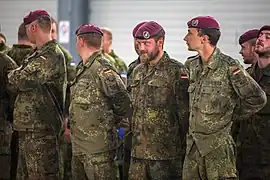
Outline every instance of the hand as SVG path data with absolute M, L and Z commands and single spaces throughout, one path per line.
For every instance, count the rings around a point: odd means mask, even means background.
M 65 142 L 71 142 L 71 130 L 67 128 L 66 128 L 63 135 L 64 141 Z

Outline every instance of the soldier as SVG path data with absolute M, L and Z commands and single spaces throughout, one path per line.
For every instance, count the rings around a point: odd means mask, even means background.
M 241 49 L 239 53 L 242 55 L 243 59 L 245 64 L 254 65 L 258 60 L 258 56 L 256 52 L 255 51 L 255 46 L 259 30 L 257 29 L 252 29 L 247 31 L 239 37 L 239 44 L 241 47 Z M 250 67 L 246 69 L 248 72 L 251 67 Z
M 52 37 L 53 40 L 57 40 L 58 34 L 57 23 L 55 19 L 53 17 L 52 19 L 52 27 L 51 31 Z M 72 59 L 72 57 L 68 51 L 59 43 L 58 44 L 58 45 L 64 54 L 64 55 L 66 59 L 67 64 L 70 64 L 70 62 Z
M 7 52 L 7 55 L 11 57 L 17 64 L 18 66 L 22 65 L 22 62 L 27 55 L 32 51 L 33 51 L 33 45 L 30 41 L 26 33 L 25 23 L 21 23 L 18 30 L 18 43 L 13 45 L 11 49 Z
M 26 33 L 25 23 L 21 23 L 18 29 L 18 43 L 13 45 L 11 49 L 7 51 L 7 55 L 13 59 L 16 63 L 19 66 L 23 64 L 23 61 L 27 55 L 29 55 L 34 49 L 33 50 L 33 45 L 30 41 Z M 15 131 L 12 133 L 11 150 L 11 179 L 16 179 L 16 174 L 18 159 L 18 133 L 19 132 Z M 12 108 L 15 102 L 11 102 Z M 13 109 L 14 108 L 10 109 L 13 110 Z
M 232 127 L 232 135 L 236 143 L 237 153 L 237 158 L 236 163 L 238 172 L 240 172 L 242 167 L 242 161 L 251 161 L 255 160 L 253 159 L 246 158 L 246 153 L 249 153 L 249 151 L 252 151 L 254 142 L 254 134 L 250 132 L 252 132 L 252 119 L 250 118 L 240 121 L 234 120 Z M 242 56 L 245 64 L 252 65 L 245 70 L 248 72 L 252 69 L 252 67 L 257 61 L 259 57 L 255 50 L 256 38 L 257 40 L 259 30 L 257 29 L 251 29 L 242 34 L 239 38 L 239 44 L 241 47 L 240 53 Z M 240 128 L 241 125 L 241 130 Z
M 129 64 L 127 74 L 127 86 L 129 86 L 132 81 L 132 73 L 135 67 L 140 64 L 140 60 L 139 57 L 131 63 Z M 142 22 L 138 24 L 134 27 L 132 34 L 134 39 L 134 47 L 135 51 L 139 56 L 139 52 L 137 42 L 135 36 L 136 33 L 140 26 L 141 26 L 147 22 Z
M 110 62 L 116 69 L 120 75 L 125 74 L 127 71 L 127 67 L 124 61 L 118 56 L 117 56 L 112 48 L 112 42 L 113 38 L 111 30 L 107 28 L 103 27 L 101 29 L 103 33 L 103 37 L 102 48 L 103 53 L 107 54 L 112 57 L 114 61 L 112 62 L 110 61 Z M 107 59 L 109 60 L 111 59 Z
M 27 35 L 29 39 L 36 47 L 35 52 L 26 59 L 21 67 L 9 73 L 9 83 L 17 90 L 18 94 L 15 102 L 14 115 L 14 129 L 18 131 L 19 141 L 19 155 L 17 175 L 17 179 L 30 179 L 28 180 L 39 179 L 54 180 L 59 179 L 59 160 L 58 134 L 61 128 L 61 112 L 64 106 L 66 87 L 66 77 L 65 60 L 63 54 L 58 46 L 56 41 L 51 39 L 51 19 L 49 13 L 43 10 L 36 10 L 29 13 L 24 19 Z
M 0 158 L 0 162 L 1 166 L 0 173 L 0 179 L 3 180 L 10 180 L 11 162 L 11 154 L 10 147 L 12 135 L 12 126 L 11 124 L 13 120 L 12 109 L 12 104 L 14 100 L 14 94 L 8 90 L 8 82 L 7 75 L 10 70 L 17 68 L 17 66 L 15 62 L 6 55 L 4 53 L 0 53 L 0 107 Z
M 65 179 L 66 180 L 71 178 L 72 177 L 71 172 L 71 168 L 72 150 L 72 146 L 70 140 L 64 138 L 64 137 L 65 136 L 61 137 L 59 142 L 60 150 L 60 173 L 64 180 Z M 68 79 L 67 95 L 66 104 L 66 110 L 65 115 L 68 116 L 68 110 L 70 102 L 70 84 L 74 79 L 76 75 L 76 69 L 75 67 L 70 65 L 70 63 L 72 59 L 72 57 L 68 51 L 59 43 L 58 44 L 59 48 L 61 49 L 65 57 L 67 67 Z M 52 27 L 51 31 L 52 39 L 57 40 L 58 35 L 57 24 L 56 20 L 53 18 L 51 18 L 52 22 Z
M 168 54 L 163 49 L 165 34 L 164 28 L 155 21 L 149 21 L 141 26 L 136 32 L 135 37 L 138 44 L 139 55 L 140 60 L 144 63 L 137 66 L 133 72 L 133 80 L 131 86 L 132 101 L 134 110 L 132 118 L 132 131 L 133 135 L 132 158 L 130 168 L 130 180 L 154 179 L 153 180 L 181 179 L 182 175 L 182 166 L 185 149 L 185 139 L 186 125 L 188 118 L 188 94 L 187 90 L 188 86 L 187 74 L 183 65 L 179 62 L 170 58 Z
M 4 34 L 2 33 L 0 33 L 0 52 L 6 53 L 10 48 L 6 45 L 6 38 Z
M 70 113 L 72 136 L 72 148 L 73 152 L 72 163 L 72 175 L 74 180 L 109 180 L 116 179 L 116 167 L 114 162 L 115 154 L 117 147 L 117 137 L 116 124 L 126 117 L 128 118 L 131 114 L 131 102 L 123 82 L 112 66 L 105 60 L 100 50 L 101 46 L 103 33 L 96 25 L 87 24 L 79 27 L 76 32 L 77 40 L 76 46 L 79 55 L 81 56 L 82 60 L 77 67 L 77 73 L 75 82 L 71 87 L 71 98 Z
M 128 179 L 128 175 L 129 171 L 131 156 L 132 138 L 131 128 L 130 126 L 124 130 L 124 145 L 123 152 L 124 150 L 123 156 L 123 160 L 124 164 L 123 169 L 123 178 L 124 180 Z M 127 73 L 127 90 L 130 91 L 130 90 L 129 86 L 132 80 L 132 72 L 135 67 L 140 63 L 139 57 L 129 65 Z M 146 22 L 142 22 L 135 26 L 132 34 L 134 39 L 134 47 L 137 54 L 139 55 L 138 45 L 136 43 L 135 33 L 136 33 L 139 27 L 145 23 Z
M 200 179 L 206 179 L 210 180 L 219 179 L 237 179 L 236 175 L 234 143 L 230 133 L 231 131 L 232 120 L 236 117 L 239 119 L 243 119 L 260 110 L 266 104 L 266 98 L 265 94 L 258 84 L 254 81 L 242 67 L 237 60 L 235 60 L 229 56 L 224 54 L 216 47 L 220 36 L 220 28 L 219 24 L 213 17 L 207 16 L 200 16 L 192 19 L 187 23 L 188 27 L 188 32 L 184 39 L 190 51 L 197 51 L 198 55 L 192 57 L 187 60 L 185 64 L 189 72 L 189 84 L 190 105 L 189 132 L 187 136 L 187 145 L 186 154 L 183 171 L 183 180 Z
M 270 138 L 269 134 L 270 122 L 270 103 L 269 99 L 270 95 L 270 42 L 270 25 L 265 25 L 259 30 L 258 37 L 255 47 L 255 51 L 259 57 L 258 61 L 254 64 L 250 70 L 250 74 L 261 87 L 265 92 L 267 96 L 267 102 L 263 109 L 262 109 L 247 120 L 250 122 L 248 130 L 246 127 L 240 127 L 240 135 L 245 132 L 246 136 L 242 137 L 243 142 L 241 142 L 241 166 L 239 170 L 239 174 L 240 180 L 255 179 L 270 179 Z

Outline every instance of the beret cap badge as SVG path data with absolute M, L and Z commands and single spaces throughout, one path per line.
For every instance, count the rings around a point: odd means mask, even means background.
M 197 26 L 199 22 L 198 19 L 194 19 L 194 21 L 193 19 L 191 23 L 192 25 L 192 26 L 196 27 Z
M 150 33 L 147 31 L 145 31 L 143 32 L 143 36 L 145 39 L 149 39 L 150 37 Z

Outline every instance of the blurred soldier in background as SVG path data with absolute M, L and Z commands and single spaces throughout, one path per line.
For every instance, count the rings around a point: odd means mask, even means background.
M 17 64 L 19 66 L 21 66 L 23 64 L 23 60 L 25 59 L 27 55 L 31 55 L 29 54 L 34 51 L 33 46 L 34 46 L 30 41 L 26 33 L 25 23 L 21 23 L 18 29 L 17 37 L 18 39 L 18 43 L 13 45 L 11 49 L 7 51 L 7 55 L 13 59 Z M 16 179 L 17 168 L 18 158 L 18 132 L 15 130 L 14 130 L 12 135 L 11 148 L 11 180 Z M 12 104 L 12 108 L 14 104 L 14 102 L 13 101 Z M 13 114 L 13 107 L 12 109 L 12 116 Z
M 7 51 L 7 55 L 11 57 L 17 64 L 19 66 L 21 66 L 23 61 L 27 55 L 33 51 L 34 47 L 34 46 L 30 41 L 26 33 L 25 23 L 21 23 L 18 29 L 18 35 L 17 33 L 18 41 L 16 45 L 15 43 L 9 51 Z
M 107 28 L 104 27 L 102 28 L 101 29 L 103 33 L 102 50 L 103 54 L 104 53 L 106 58 L 108 58 L 109 62 L 115 67 L 118 72 L 122 77 L 125 83 L 126 81 L 126 77 L 127 67 L 125 63 L 120 57 L 116 55 L 112 47 L 113 36 L 111 30 Z M 108 56 L 109 54 L 109 58 Z
M 6 45 L 6 38 L 4 34 L 0 32 L 0 52 L 6 53 L 6 50 L 7 52 L 10 48 Z
M 249 30 L 242 34 L 239 38 L 239 44 L 241 47 L 241 49 L 239 53 L 242 55 L 243 59 L 245 64 L 251 65 L 250 67 L 246 69 L 248 71 L 258 60 L 258 55 L 255 51 L 255 46 L 259 30 L 257 29 L 251 29 L 253 30 Z
M 269 131 L 270 127 L 270 25 L 265 25 L 259 30 L 257 39 L 255 47 L 255 51 L 259 57 L 257 62 L 253 65 L 249 71 L 250 74 L 254 79 L 261 87 L 267 95 L 267 103 L 262 109 L 252 116 L 248 118 L 249 126 L 245 126 L 241 123 L 240 130 L 240 142 L 242 139 L 241 146 L 241 152 L 239 157 L 240 161 L 239 170 L 239 180 L 245 180 L 270 179 L 270 135 Z M 247 135 L 242 137 L 241 135 Z
M 59 142 L 60 148 L 60 172 L 63 179 L 67 180 L 72 178 L 71 171 L 72 148 L 72 144 L 71 144 L 70 140 L 66 139 L 63 137 L 61 137 Z M 74 79 L 76 75 L 76 69 L 75 67 L 70 65 L 70 63 L 72 59 L 72 57 L 68 51 L 58 42 L 57 42 L 59 47 L 62 51 L 65 57 L 67 67 L 68 79 L 68 83 L 66 101 L 66 112 L 64 112 L 67 117 L 68 115 L 68 111 L 70 103 L 70 84 Z M 51 32 L 52 38 L 53 39 L 57 41 L 58 33 L 57 23 L 55 19 L 53 17 L 52 19 L 52 28 Z
M 1 166 L 0 171 L 0 179 L 3 180 L 11 180 L 10 173 L 12 169 L 11 168 L 11 152 L 10 147 L 12 136 L 12 126 L 11 124 L 13 120 L 13 107 L 14 99 L 15 95 L 11 92 L 10 91 L 9 92 L 7 75 L 9 71 L 14 69 L 18 67 L 17 66 L 16 64 L 13 60 L 3 53 L 0 52 L 0 162 Z
M 243 177 L 243 169 L 246 168 L 249 163 L 253 163 L 256 162 L 257 156 L 256 150 L 255 152 L 253 147 L 257 147 L 255 143 L 256 135 L 254 132 L 253 124 L 256 119 L 252 118 L 254 115 L 250 116 L 252 117 L 242 120 L 236 120 L 233 122 L 232 129 L 232 135 L 236 144 L 237 154 L 236 161 L 237 169 L 240 174 L 241 177 Z M 250 73 L 250 71 L 256 63 L 258 61 L 259 57 L 257 53 L 255 52 L 255 48 L 257 37 L 258 37 L 259 29 L 252 29 L 243 33 L 239 38 L 239 44 L 241 47 L 241 49 L 239 53 L 242 55 L 244 63 L 251 66 L 246 69 L 246 71 Z

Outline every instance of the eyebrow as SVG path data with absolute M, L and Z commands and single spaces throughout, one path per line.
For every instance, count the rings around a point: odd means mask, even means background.
M 259 36 L 266 35 L 268 35 L 269 37 L 270 33 L 270 32 L 262 32 L 262 34 L 261 32 Z

